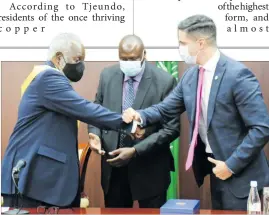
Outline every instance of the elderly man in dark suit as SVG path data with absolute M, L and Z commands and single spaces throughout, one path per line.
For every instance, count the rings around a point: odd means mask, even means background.
M 174 171 L 174 162 L 170 150 L 169 143 L 179 136 L 179 118 L 175 118 L 174 120 L 162 126 L 158 124 L 146 129 L 143 140 L 134 140 L 130 137 L 118 132 L 101 130 L 89 125 L 89 129 L 90 141 L 101 141 L 103 149 L 106 153 L 102 158 L 102 173 L 101 180 L 105 198 L 105 207 L 132 207 L 134 200 L 138 200 L 140 207 L 160 208 L 166 201 L 166 192 L 170 183 L 170 171 Z M 143 43 L 139 37 L 132 35 L 127 35 L 121 41 L 119 47 L 119 53 L 120 63 L 105 69 L 101 74 L 98 90 L 95 102 L 116 112 L 121 112 L 130 107 L 137 109 L 141 108 L 145 108 L 158 103 L 164 99 L 176 84 L 176 80 L 169 74 L 146 61 L 146 52 Z

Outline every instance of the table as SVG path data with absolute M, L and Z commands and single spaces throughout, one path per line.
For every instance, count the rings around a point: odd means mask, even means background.
M 113 208 L 87 208 L 88 209 L 82 208 L 75 208 L 71 209 L 60 209 L 58 214 L 160 214 L 160 210 L 158 209 L 151 209 L 127 208 L 117 208 L 119 209 Z M 247 212 L 245 211 L 230 211 L 212 210 L 200 210 L 200 214 L 247 214 Z M 36 208 L 24 208 L 24 210 L 28 210 L 31 214 L 37 214 Z

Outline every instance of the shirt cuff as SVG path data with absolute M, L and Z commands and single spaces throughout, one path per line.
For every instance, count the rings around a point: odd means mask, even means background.
M 141 112 L 139 110 L 138 112 L 140 116 L 139 118 L 140 122 L 137 122 L 140 124 L 138 124 L 141 128 L 144 127 L 145 127 L 145 122 L 146 122 L 145 118 Z
M 139 120 L 140 118 L 140 122 L 137 122 L 137 125 L 142 126 L 143 124 L 143 120 L 141 116 L 140 116 Z
M 136 131 L 137 127 L 139 124 L 139 122 L 135 121 L 133 121 L 133 125 L 131 131 L 131 132 L 133 135 Z
M 226 165 L 229 171 L 233 174 L 235 173 L 229 168 L 227 164 Z

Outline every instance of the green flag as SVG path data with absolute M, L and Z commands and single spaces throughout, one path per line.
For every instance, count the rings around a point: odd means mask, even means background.
M 178 181 L 179 183 L 179 139 L 177 139 L 170 144 L 170 148 L 174 158 L 175 166 L 175 172 L 171 172 L 171 183 L 168 189 L 167 194 L 167 199 L 174 199 L 179 198 L 178 194 L 179 186 Z M 158 67 L 169 73 L 174 77 L 175 77 L 178 82 L 178 62 L 174 61 L 160 61 L 156 63 Z

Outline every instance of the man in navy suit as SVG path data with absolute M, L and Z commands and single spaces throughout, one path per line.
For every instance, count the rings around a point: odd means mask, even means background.
M 190 125 L 190 138 L 191 142 L 185 169 L 192 167 L 198 185 L 202 186 L 205 175 L 210 174 L 211 180 L 211 187 L 212 205 L 214 209 L 246 210 L 248 196 L 250 188 L 250 181 L 254 180 L 258 182 L 258 191 L 269 184 L 269 168 L 263 148 L 269 139 L 269 117 L 267 108 L 264 101 L 258 81 L 250 70 L 242 64 L 221 54 L 216 46 L 216 27 L 212 19 L 202 15 L 196 15 L 183 20 L 178 26 L 180 53 L 185 63 L 196 64 L 185 72 L 180 82 L 171 94 L 161 103 L 137 112 L 132 109 L 126 110 L 123 116 L 125 122 L 130 122 L 133 118 L 142 122 L 142 126 L 145 127 L 160 121 L 166 122 L 186 111 Z
M 19 190 L 23 195 L 23 202 L 18 202 L 25 207 L 36 207 L 42 205 L 49 206 L 53 205 L 58 206 L 65 206 L 80 207 L 79 172 L 78 146 L 77 133 L 77 120 L 94 125 L 102 129 L 112 129 L 128 134 L 132 128 L 135 129 L 135 126 L 125 124 L 120 114 L 108 110 L 100 105 L 89 102 L 77 94 L 72 87 L 70 83 L 79 81 L 82 77 L 84 70 L 84 63 L 85 51 L 83 46 L 79 39 L 74 35 L 70 34 L 61 34 L 52 41 L 48 55 L 48 61 L 44 69 L 35 76 L 26 90 L 21 100 L 18 111 L 18 119 L 16 125 L 12 134 L 2 162 L 1 192 L 4 197 L 4 206 L 14 206 L 15 197 L 14 199 L 15 188 L 11 174 L 13 168 L 21 158 L 26 161 L 26 167 L 20 171 L 20 178 L 18 186 Z

